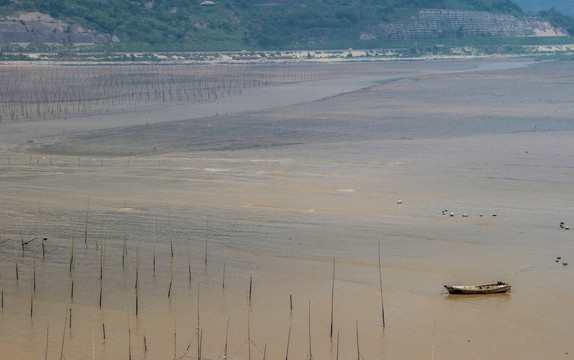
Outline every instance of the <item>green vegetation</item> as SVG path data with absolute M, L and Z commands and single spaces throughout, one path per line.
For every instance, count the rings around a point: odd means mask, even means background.
M 421 8 L 435 8 L 485 11 L 525 16 L 523 12 L 514 2 L 507 0 L 327 0 L 320 1 L 288 0 L 216 0 L 214 5 L 201 5 L 201 0 L 156 0 L 142 1 L 120 0 L 30 0 L 24 1 L 0 0 L 0 13 L 19 10 L 44 12 L 57 19 L 78 23 L 85 28 L 116 36 L 121 40 L 107 49 L 111 51 L 134 50 L 175 51 L 263 49 L 296 49 L 366 47 L 385 43 L 385 41 L 360 40 L 361 33 L 368 31 L 381 22 L 403 19 Z M 574 19 L 563 15 L 554 10 L 539 13 L 543 17 L 574 34 Z

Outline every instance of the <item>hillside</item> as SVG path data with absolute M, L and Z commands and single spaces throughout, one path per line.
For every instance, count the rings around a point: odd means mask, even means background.
M 156 0 L 142 1 L 118 0 L 0 0 L 0 38 L 4 51 L 21 49 L 34 50 L 74 49 L 116 51 L 174 50 L 189 51 L 199 50 L 318 49 L 366 48 L 385 47 L 390 39 L 445 38 L 511 38 L 567 35 L 541 18 L 527 17 L 520 7 L 509 0 L 222 0 L 207 1 L 199 0 Z M 553 11 L 547 14 L 550 21 L 572 32 L 571 19 Z

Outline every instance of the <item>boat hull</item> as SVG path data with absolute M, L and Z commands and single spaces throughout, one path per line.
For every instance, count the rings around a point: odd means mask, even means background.
M 511 290 L 511 284 L 501 283 L 497 283 L 495 284 L 476 285 L 466 286 L 448 285 L 444 285 L 445 289 L 451 294 L 488 294 L 505 293 Z

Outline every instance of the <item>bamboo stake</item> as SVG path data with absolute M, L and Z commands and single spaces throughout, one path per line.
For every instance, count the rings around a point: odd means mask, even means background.
M 170 281 L 169 286 L 168 294 L 168 298 L 170 298 L 171 294 L 172 285 L 174 274 L 174 265 L 172 262 L 172 268 Z
M 252 295 L 252 275 L 250 278 L 249 293 L 249 305 L 251 305 Z
M 72 211 L 71 228 L 71 239 L 70 256 L 69 269 L 69 273 L 71 274 L 73 270 L 74 253 L 75 239 L 75 233 L 74 218 L 74 214 Z
M 174 309 L 174 345 L 174 360 L 176 360 L 177 348 L 177 341 L 176 324 L 177 317 L 176 314 L 176 309 Z
M 23 230 L 23 219 L 22 210 L 20 213 L 20 233 L 21 243 L 22 253 L 24 253 L 25 247 L 24 243 Z
M 84 235 L 85 245 L 87 248 L 88 227 L 89 210 L 90 204 L 90 200 L 88 196 L 87 203 L 87 210 L 86 210 Z
M 42 227 L 41 229 L 41 237 L 40 235 L 42 250 L 42 259 L 45 259 L 45 246 L 44 242 L 48 239 L 44 238 L 44 232 Z M 41 217 L 40 204 L 39 199 L 37 199 L 38 209 L 38 219 L 39 221 Z
M 199 342 L 198 347 L 199 355 L 198 360 L 201 360 L 202 346 L 203 331 L 201 331 L 199 337 Z
M 385 316 L 384 311 L 383 292 L 382 279 L 381 260 L 381 245 L 379 240 L 378 247 L 378 251 L 379 271 L 380 288 L 381 304 L 382 323 L 382 327 L 385 327 Z
M 30 316 L 32 319 L 33 315 L 34 295 L 34 280 L 32 276 L 32 278 L 30 292 Z
M 188 269 L 188 279 L 190 285 L 192 280 L 191 265 L 191 238 L 190 229 L 188 228 Z
M 140 238 L 138 242 L 136 253 L 136 262 L 135 277 L 135 281 L 134 288 L 137 290 L 139 286 L 139 271 L 140 257 L 140 253 L 141 235 Z
M 207 216 L 206 225 L 205 245 L 205 254 L 204 261 L 205 265 L 207 265 L 207 261 L 208 245 L 208 232 L 209 216 Z
M 309 360 L 312 360 L 312 356 L 311 337 L 311 301 L 309 301 L 309 314 L 308 318 L 309 332 Z
M 45 352 L 45 360 L 47 360 L 48 354 L 49 335 L 49 323 L 47 323 L 46 341 Z
M 174 251 L 173 247 L 172 234 L 171 225 L 170 214 L 170 210 L 168 206 L 167 210 L 168 216 L 168 228 L 170 244 L 171 252 L 171 257 L 173 261 L 174 255 Z
M 227 326 L 226 331 L 225 345 L 223 359 L 227 359 L 228 355 L 228 336 L 229 328 L 230 318 L 228 318 Z
M 247 315 L 247 322 L 248 340 L 248 360 L 251 360 L 251 345 L 250 326 L 250 310 L 248 310 Z
M 127 255 L 127 244 L 126 225 L 126 211 L 124 211 L 123 224 L 123 240 L 122 259 L 122 269 L 125 269 L 125 258 Z
M 93 321 L 92 324 L 92 360 L 95 360 L 95 329 Z
M 152 213 L 153 219 L 152 217 L 153 236 L 153 275 L 155 278 L 156 270 L 156 239 L 155 220 L 155 213 Z
M 357 350 L 357 360 L 360 360 L 361 356 L 360 356 L 359 339 L 358 325 L 358 321 L 356 321 L 356 334 Z
M 105 244 L 103 243 L 102 234 L 102 224 L 100 224 L 100 236 L 102 244 L 102 248 L 100 250 L 100 280 L 103 280 L 103 266 L 104 254 Z
M 196 332 L 197 336 L 198 348 L 198 360 L 201 360 L 201 354 L 200 335 L 200 286 L 198 282 L 197 287 L 197 327 Z
M 225 289 L 225 278 L 226 260 L 226 245 L 224 245 L 224 258 L 223 267 L 222 284 L 222 288 Z
M 333 266 L 332 279 L 331 308 L 331 315 L 330 334 L 331 339 L 333 335 L 334 311 L 334 293 L 335 273 L 335 259 L 333 259 Z
M 288 360 L 289 347 L 290 343 L 291 325 L 289 328 L 288 337 L 287 345 L 286 350 L 286 355 L 285 360 Z
M 64 328 L 62 337 L 61 348 L 60 360 L 63 360 L 64 346 L 65 339 L 66 327 L 68 312 L 68 307 L 66 307 L 66 311 L 64 324 Z
M 139 302 L 138 289 L 136 286 L 135 291 L 135 312 L 136 318 L 139 314 Z
M 435 319 L 433 330 L 433 338 L 431 352 L 431 360 L 434 360 L 434 353 L 435 343 L 436 325 L 436 321 Z
M 339 331 L 338 329 L 337 336 L 337 340 L 336 355 L 336 360 L 339 360 Z

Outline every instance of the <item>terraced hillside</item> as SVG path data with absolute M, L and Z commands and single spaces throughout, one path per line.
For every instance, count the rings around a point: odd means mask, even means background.
M 419 10 L 416 15 L 406 20 L 387 23 L 380 23 L 376 28 L 376 37 L 388 39 L 405 38 L 456 38 L 479 37 L 526 37 L 549 36 L 566 36 L 567 34 L 562 30 L 554 27 L 542 19 L 532 17 L 518 18 L 512 15 L 483 12 L 455 10 L 433 9 L 431 10 Z

